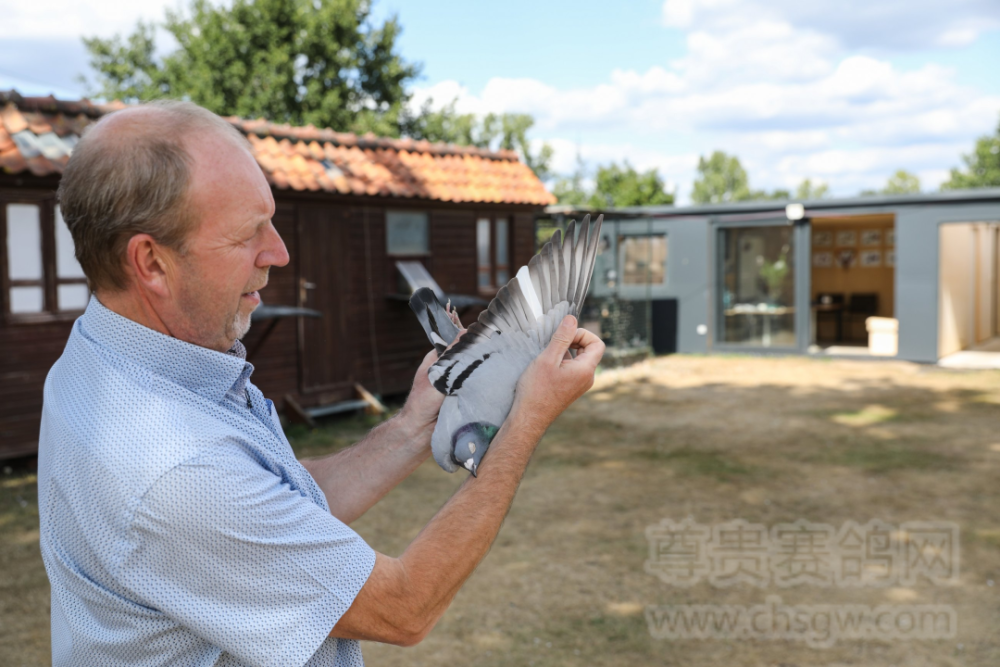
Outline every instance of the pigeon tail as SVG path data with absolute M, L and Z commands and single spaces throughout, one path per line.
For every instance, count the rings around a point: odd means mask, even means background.
M 442 306 L 431 289 L 424 287 L 415 291 L 409 301 L 409 305 L 416 315 L 427 336 L 439 355 L 451 344 L 458 335 L 460 330 L 452 317 L 451 313 Z

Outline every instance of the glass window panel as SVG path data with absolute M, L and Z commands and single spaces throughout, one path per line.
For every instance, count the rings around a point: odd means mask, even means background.
M 476 235 L 477 249 L 478 286 L 482 288 L 488 288 L 492 286 L 491 268 L 491 227 L 490 220 L 484 218 L 477 221 Z
M 40 214 L 39 207 L 33 204 L 8 204 L 7 209 L 7 238 L 8 272 L 9 278 L 13 280 L 39 280 L 43 278 Z
M 498 218 L 495 223 L 496 247 L 496 277 L 497 285 L 505 285 L 509 279 L 509 275 L 508 220 L 504 218 Z
M 624 236 L 619 239 L 619 246 L 621 250 L 622 284 L 640 285 L 653 284 L 661 285 L 665 283 L 666 277 L 667 239 L 665 233 L 656 235 L 634 235 Z
M 795 347 L 795 319 L 794 296 L 795 271 L 793 229 L 789 226 L 722 229 L 724 252 L 721 298 L 722 316 L 720 337 L 723 342 L 731 344 L 768 347 Z
M 392 255 L 406 255 L 427 254 L 429 250 L 429 233 L 428 214 L 421 212 L 407 212 L 391 211 L 386 213 L 386 224 L 387 252 Z
M 85 274 L 75 256 L 75 245 L 71 234 L 61 214 L 60 206 L 56 205 L 55 210 L 56 232 L 56 257 L 57 277 L 62 278 L 84 278 Z
M 43 289 L 40 287 L 14 287 L 10 289 L 10 310 L 12 314 L 33 313 L 37 313 L 43 311 Z
M 83 284 L 72 284 L 68 285 L 59 285 L 57 289 L 59 309 L 64 311 L 69 310 L 81 310 L 86 308 L 90 295 L 90 291 L 87 285 Z

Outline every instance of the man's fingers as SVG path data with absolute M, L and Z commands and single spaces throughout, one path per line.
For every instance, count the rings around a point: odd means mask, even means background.
M 605 347 L 603 341 L 595 334 L 588 330 L 580 328 L 576 332 L 574 339 L 570 346 L 578 351 L 574 361 L 586 363 L 595 367 L 602 357 L 604 352 Z
M 563 318 L 557 329 L 553 334 L 547 347 L 543 353 L 550 361 L 554 365 L 558 365 L 561 361 L 576 337 L 577 325 L 577 321 L 575 317 L 568 315 Z

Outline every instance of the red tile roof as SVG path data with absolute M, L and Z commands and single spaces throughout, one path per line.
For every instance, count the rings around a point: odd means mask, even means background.
M 515 151 L 491 151 L 480 148 L 402 139 L 387 139 L 368 134 L 361 136 L 308 126 L 298 127 L 232 117 L 226 119 L 247 136 L 257 160 L 271 184 L 280 189 L 465 202 L 547 205 L 556 201 L 527 165 L 521 163 Z M 96 104 L 87 100 L 66 101 L 48 97 L 23 97 L 13 92 L 0 92 L 0 169 L 11 174 L 29 172 L 37 176 L 60 174 L 83 130 L 103 115 L 125 107 L 123 103 Z

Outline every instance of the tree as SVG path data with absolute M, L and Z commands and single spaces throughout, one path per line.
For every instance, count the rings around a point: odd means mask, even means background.
M 561 178 L 556 181 L 551 191 L 556 197 L 559 203 L 576 207 L 586 207 L 590 197 L 584 186 L 585 172 L 585 165 L 581 156 L 578 152 L 576 158 L 576 167 L 572 175 L 568 178 Z
M 819 199 L 826 198 L 829 194 L 829 186 L 824 183 L 819 183 L 813 184 L 810 178 L 806 178 L 801 182 L 796 190 L 796 199 L 804 200 Z
M 673 194 L 666 192 L 664 182 L 655 168 L 640 173 L 631 166 L 626 159 L 621 167 L 614 163 L 598 167 L 594 191 L 589 200 L 591 208 L 597 209 L 619 207 L 650 205 L 671 205 L 675 202 Z
M 207 0 L 193 0 L 188 16 L 168 9 L 163 26 L 176 40 L 179 48 L 159 60 L 155 56 L 154 44 L 155 24 L 138 23 L 136 32 L 126 38 L 84 38 L 98 82 L 92 96 L 137 101 L 165 98 L 188 99 L 224 116 L 264 117 L 272 121 L 398 136 L 407 96 L 405 85 L 418 74 L 418 66 L 403 60 L 395 48 L 400 28 L 395 16 L 376 26 L 371 21 L 369 0 L 234 0 L 231 6 L 210 4 Z
M 964 171 L 957 168 L 951 168 L 949 180 L 942 184 L 941 189 L 962 189 L 1000 186 L 1000 124 L 993 136 L 986 135 L 979 138 L 976 142 L 973 153 L 961 156 L 966 167 Z
M 920 193 L 921 189 L 919 178 L 914 174 L 902 169 L 898 169 L 887 181 L 885 186 L 881 189 L 877 190 L 868 189 L 860 191 L 860 196 L 891 195 Z
M 885 187 L 880 192 L 887 195 L 919 193 L 921 191 L 920 180 L 916 175 L 902 169 L 898 169 L 888 180 Z
M 462 114 L 456 111 L 457 99 L 437 110 L 432 109 L 433 100 L 427 99 L 417 115 L 404 115 L 401 131 L 404 135 L 423 140 L 475 146 L 482 148 L 515 150 L 540 179 L 545 180 L 551 175 L 550 166 L 553 153 L 551 146 L 543 144 L 537 152 L 533 151 L 527 133 L 534 123 L 533 117 L 527 114 L 517 114 L 509 113 L 499 114 L 490 113 L 478 118 L 475 114 Z
M 673 205 L 675 196 L 665 190 L 665 184 L 657 169 L 653 168 L 644 172 L 639 172 L 626 161 L 620 166 L 614 162 L 598 167 L 593 189 L 588 191 L 584 184 L 586 174 L 583 160 L 578 153 L 576 160 L 576 168 L 570 177 L 557 180 L 553 188 L 553 193 L 560 203 L 582 208 L 603 209 L 618 207 L 650 205 Z
M 748 200 L 754 198 L 749 188 L 747 174 L 736 156 L 730 156 L 721 151 L 716 151 L 707 159 L 703 157 L 699 157 L 698 170 L 700 177 L 693 183 L 692 201 L 699 204 L 722 203 Z

